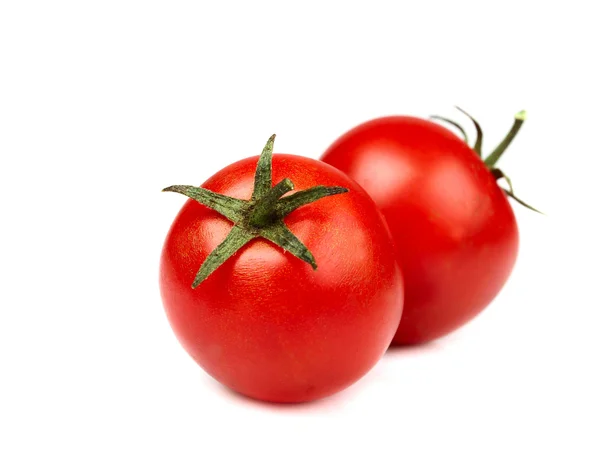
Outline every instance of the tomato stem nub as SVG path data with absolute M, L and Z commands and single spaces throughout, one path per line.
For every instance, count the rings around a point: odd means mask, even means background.
M 264 195 L 256 204 L 252 212 L 249 217 L 250 224 L 260 228 L 272 223 L 277 217 L 275 210 L 276 202 L 286 193 L 294 189 L 294 186 L 292 182 L 289 178 L 285 178 Z
M 272 154 L 275 136 L 273 134 L 267 142 L 258 160 L 254 181 L 254 188 L 251 200 L 241 200 L 216 193 L 199 187 L 178 185 L 167 187 L 163 191 L 177 192 L 190 198 L 203 205 L 212 209 L 231 221 L 234 225 L 227 237 L 213 250 L 202 264 L 193 281 L 192 288 L 196 288 L 239 250 L 253 239 L 261 237 L 272 242 L 288 252 L 311 265 L 313 269 L 318 269 L 313 255 L 283 222 L 283 218 L 298 208 L 328 196 L 349 192 L 345 187 L 328 187 L 319 185 L 282 198 L 282 196 L 294 189 L 294 185 L 288 177 L 272 187 Z
M 520 129 L 526 118 L 526 111 L 523 110 L 517 113 L 514 118 L 514 122 L 509 132 L 496 148 L 485 160 L 485 164 L 490 168 L 494 167 L 502 155 L 506 150 L 518 133 Z

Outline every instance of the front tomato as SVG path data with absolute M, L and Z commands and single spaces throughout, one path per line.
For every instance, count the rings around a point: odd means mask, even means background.
M 160 285 L 164 306 L 172 328 L 185 349 L 203 369 L 223 384 L 249 397 L 276 402 L 303 402 L 325 397 L 349 386 L 373 367 L 391 342 L 402 312 L 403 287 L 387 226 L 372 200 L 363 189 L 338 170 L 319 161 L 292 155 L 273 155 L 271 168 L 272 137 L 257 165 L 257 156 L 242 160 L 223 169 L 203 184 L 202 189 L 176 185 L 168 189 L 198 199 L 198 190 L 218 193 L 203 202 L 220 210 L 221 214 L 193 200 L 188 200 L 174 221 L 165 241 L 160 264 Z M 214 204 L 225 196 L 233 197 L 230 208 L 239 208 L 240 214 L 217 208 L 225 203 Z M 291 189 L 291 181 L 300 192 L 278 198 Z

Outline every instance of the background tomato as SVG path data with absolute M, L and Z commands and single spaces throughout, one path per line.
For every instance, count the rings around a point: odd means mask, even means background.
M 401 315 L 403 292 L 402 278 L 393 253 L 391 238 L 383 218 L 372 200 L 363 189 L 341 172 L 320 161 L 291 155 L 275 155 L 272 160 L 274 184 L 290 177 L 298 191 L 322 184 L 346 187 L 350 192 L 320 200 L 293 211 L 285 219 L 285 225 L 313 252 L 318 270 L 264 239 L 254 239 L 217 269 L 194 290 L 190 286 L 202 261 L 225 239 L 232 229 L 231 223 L 216 212 L 192 200 L 186 203 L 176 218 L 165 241 L 160 263 L 160 286 L 165 309 L 172 327 L 184 348 L 213 377 L 236 391 L 258 399 L 281 402 L 309 401 L 329 395 L 350 385 L 374 366 L 390 344 Z M 205 182 L 202 188 L 240 199 L 252 197 L 257 156 L 229 165 Z
M 418 343 L 439 338 L 464 324 L 484 309 L 498 293 L 508 278 L 516 259 L 518 246 L 518 231 L 514 215 L 505 193 L 495 181 L 504 174 L 490 165 L 492 173 L 475 151 L 480 151 L 482 139 L 479 135 L 474 150 L 449 130 L 432 121 L 406 116 L 393 116 L 373 120 L 356 127 L 336 140 L 322 156 L 322 160 L 344 171 L 366 189 L 378 205 L 386 218 L 394 238 L 397 256 L 402 265 L 406 286 L 406 296 L 403 316 L 394 339 L 394 343 Z M 523 112 L 517 116 L 513 129 L 502 147 L 502 152 L 517 132 L 524 118 Z

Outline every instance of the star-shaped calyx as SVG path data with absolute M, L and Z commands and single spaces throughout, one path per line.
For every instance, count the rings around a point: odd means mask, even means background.
M 234 224 L 229 234 L 203 262 L 192 284 L 194 289 L 219 267 L 245 245 L 256 238 L 263 238 L 272 242 L 317 269 L 315 258 L 305 245 L 294 235 L 284 222 L 283 218 L 298 208 L 316 201 L 327 196 L 348 192 L 348 189 L 341 187 L 328 187 L 320 185 L 283 197 L 284 194 L 293 190 L 294 186 L 289 178 L 284 179 L 276 185 L 272 186 L 272 155 L 275 135 L 272 135 L 267 142 L 258 160 L 254 182 L 254 189 L 250 200 L 243 200 L 216 193 L 206 189 L 192 186 L 178 185 L 168 187 L 163 190 L 180 193 L 216 211 Z

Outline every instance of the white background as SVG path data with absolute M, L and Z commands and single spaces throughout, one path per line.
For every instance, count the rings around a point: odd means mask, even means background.
M 598 227 L 599 89 L 597 16 L 590 1 L 435 1 L 391 2 L 47 1 L 3 0 L 0 11 L 0 460 L 324 460 L 341 459 L 468 460 L 599 459 L 599 364 Z M 236 396 L 213 381 L 184 353 L 170 330 L 160 303 L 157 280 L 159 254 L 164 236 L 183 199 L 159 191 L 172 183 L 198 184 L 229 162 L 258 153 L 269 135 L 277 132 L 276 151 L 318 157 L 336 137 L 356 124 L 377 116 L 402 113 L 426 116 L 433 112 L 458 117 L 451 106 L 457 103 L 477 115 L 485 130 L 484 148 L 489 152 L 507 131 L 517 110 L 527 109 L 530 117 L 500 166 L 511 175 L 518 194 L 548 214 L 544 217 L 516 207 L 521 234 L 521 252 L 513 276 L 489 309 L 461 331 L 427 346 L 389 352 L 370 374 L 343 393 L 311 405 L 269 406 Z

